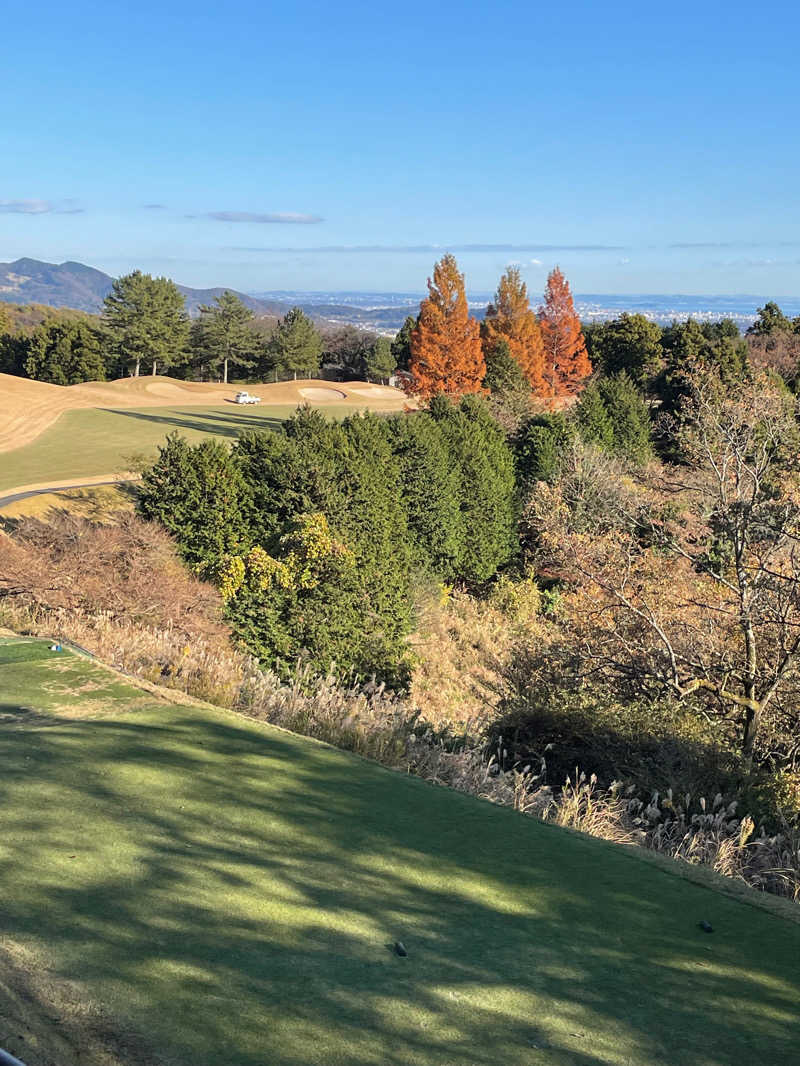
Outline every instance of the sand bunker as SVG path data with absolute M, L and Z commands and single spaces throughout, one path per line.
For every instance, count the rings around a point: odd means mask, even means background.
M 306 399 L 318 402 L 331 401 L 341 401 L 347 398 L 346 393 L 336 389 L 324 387 L 315 387 L 302 387 L 298 389 L 299 394 Z
M 91 382 L 65 387 L 43 383 L 0 373 L 0 453 L 31 443 L 65 411 L 90 408 L 133 408 L 171 405 L 211 405 L 232 403 L 241 385 L 191 382 L 150 375 L 107 382 Z M 342 382 L 337 389 L 317 379 L 302 379 L 277 383 L 249 384 L 247 390 L 262 397 L 264 405 L 297 405 L 307 402 L 323 404 L 335 402 L 351 404 L 356 408 L 367 406 L 376 410 L 402 410 L 409 402 L 402 391 L 358 381 Z
M 157 383 L 146 386 L 147 393 L 163 397 L 181 397 L 186 394 L 186 390 L 179 386 L 165 383 Z
M 376 385 L 366 385 L 364 386 L 354 386 L 350 388 L 350 392 L 359 396 L 363 396 L 381 398 L 385 399 L 389 398 L 394 394 L 396 390 L 384 386 Z

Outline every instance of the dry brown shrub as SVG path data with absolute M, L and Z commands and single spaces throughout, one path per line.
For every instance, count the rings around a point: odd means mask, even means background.
M 32 518 L 9 524 L 6 535 L 0 534 L 0 600 L 11 600 L 55 622 L 63 614 L 106 621 L 110 624 L 162 628 L 185 640 L 226 638 L 230 631 L 223 621 L 221 599 L 215 589 L 192 576 L 181 562 L 169 537 L 156 524 L 146 523 L 129 514 L 120 514 L 115 525 L 99 524 L 61 512 L 48 523 Z
M 480 601 L 462 592 L 447 593 L 437 600 L 432 597 L 421 606 L 419 630 L 412 643 L 418 659 L 413 675 L 409 701 L 421 711 L 422 717 L 436 727 L 447 728 L 477 736 L 494 716 L 501 701 L 507 694 L 507 666 L 517 635 L 523 627 L 529 633 L 544 627 L 536 615 L 538 607 L 538 591 L 531 582 L 501 584 L 495 596 L 487 601 Z M 515 599 L 513 604 L 504 599 L 504 592 Z

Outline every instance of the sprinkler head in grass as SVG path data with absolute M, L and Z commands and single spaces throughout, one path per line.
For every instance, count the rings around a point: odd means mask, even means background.
M 707 933 L 712 933 L 713 929 L 712 924 L 705 920 L 701 920 L 698 924 L 703 931 Z
M 396 954 L 401 957 L 407 957 L 408 953 L 405 947 L 401 941 L 398 940 L 394 942 L 394 949 Z

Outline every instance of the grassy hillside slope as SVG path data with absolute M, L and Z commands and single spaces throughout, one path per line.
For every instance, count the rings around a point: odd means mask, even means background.
M 0 905 L 4 975 L 0 980 L 0 1044 L 35 1066 L 112 1063 L 367 1066 L 475 1066 L 487 1064 L 732 1066 L 749 1062 L 796 1063 L 800 1057 L 800 925 L 647 863 L 627 851 L 389 771 L 322 745 L 200 705 L 176 705 L 132 687 L 96 665 L 34 641 L 0 641 Z M 398 958 L 390 948 L 396 938 L 406 943 L 409 958 Z M 711 936 L 697 929 L 700 918 L 714 923 Z
M 145 376 L 105 382 L 91 382 L 70 386 L 59 386 L 0 373 L 0 454 L 21 448 L 32 443 L 65 412 L 92 409 L 116 412 L 153 408 L 221 405 L 221 410 L 242 410 L 232 404 L 239 386 L 184 381 L 162 376 Z M 401 410 L 408 402 L 401 390 L 361 381 L 329 382 L 311 379 L 250 385 L 250 391 L 262 397 L 265 407 L 294 408 L 304 403 L 325 408 L 343 406 L 348 409 Z
M 70 478 L 88 477 L 125 471 L 131 456 L 138 453 L 155 457 L 157 446 L 164 442 L 167 433 L 176 430 L 194 442 L 207 436 L 234 437 L 247 429 L 260 429 L 276 426 L 295 409 L 289 406 L 236 407 L 229 404 L 225 406 L 186 408 L 163 407 L 125 410 L 82 410 L 66 412 L 31 444 L 0 455 L 0 491 L 18 486 L 44 482 L 56 484 Z
M 0 491 L 20 486 L 45 482 L 54 485 L 67 480 L 126 471 L 131 455 L 138 454 L 155 458 L 158 445 L 163 443 L 167 433 L 177 431 L 193 442 L 211 436 L 233 439 L 246 430 L 274 428 L 297 409 L 289 404 L 241 407 L 228 403 L 223 405 L 188 407 L 157 407 L 110 410 L 87 409 L 66 412 L 29 445 L 0 454 Z M 367 406 L 363 404 L 326 404 L 322 409 L 328 418 L 343 417 Z

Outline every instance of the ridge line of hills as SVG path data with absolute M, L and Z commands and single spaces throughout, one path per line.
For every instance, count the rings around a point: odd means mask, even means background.
M 101 312 L 105 295 L 111 291 L 113 278 L 100 270 L 72 261 L 54 264 L 30 258 L 21 258 L 12 262 L 0 263 L 0 301 L 24 304 L 35 303 L 93 313 Z M 210 303 L 229 288 L 225 285 L 201 290 L 178 284 L 178 288 L 184 297 L 189 314 L 196 315 L 200 305 Z M 259 299 L 231 289 L 254 313 L 266 315 L 284 315 L 293 303 Z

